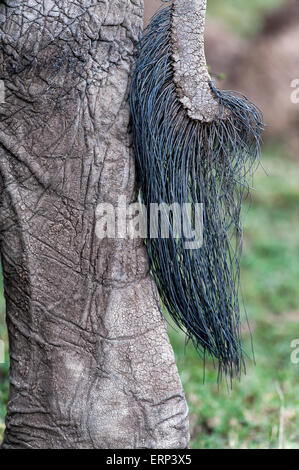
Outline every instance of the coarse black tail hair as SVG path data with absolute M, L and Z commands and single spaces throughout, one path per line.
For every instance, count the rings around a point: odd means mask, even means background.
M 152 273 L 162 302 L 179 327 L 183 329 L 204 358 L 210 356 L 218 360 L 219 377 L 222 373 L 239 376 L 245 364 L 240 331 L 239 289 L 240 285 L 240 262 L 242 235 L 240 216 L 242 198 L 250 191 L 248 182 L 259 163 L 260 141 L 263 125 L 261 114 L 255 106 L 242 96 L 230 91 L 218 91 L 211 81 L 210 87 L 220 104 L 219 116 L 213 122 L 203 122 L 190 118 L 179 100 L 175 85 L 172 55 L 171 7 L 165 7 L 154 16 L 139 44 L 136 63 L 132 78 L 130 98 L 134 144 L 142 201 L 147 207 L 152 203 L 193 203 L 201 203 L 203 210 L 203 245 L 196 249 L 186 249 L 184 237 L 178 239 L 172 226 L 169 238 L 147 238 L 146 243 Z

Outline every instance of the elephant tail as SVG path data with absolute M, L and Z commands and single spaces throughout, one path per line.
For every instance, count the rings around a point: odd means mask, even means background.
M 198 59 L 198 76 L 192 75 L 192 63 L 189 69 L 192 76 L 188 76 L 188 56 L 184 65 L 183 48 L 193 47 L 192 42 L 179 37 L 180 28 L 177 22 L 182 20 L 179 0 L 159 11 L 153 18 L 140 41 L 131 86 L 131 109 L 134 146 L 142 201 L 148 209 L 147 215 L 148 233 L 146 243 L 151 269 L 162 303 L 177 324 L 192 341 L 203 359 L 210 357 L 218 360 L 219 375 L 239 376 L 245 368 L 245 353 L 241 339 L 240 288 L 240 260 L 242 244 L 242 231 L 240 219 L 242 198 L 249 193 L 249 181 L 260 160 L 260 141 L 263 128 L 262 116 L 258 109 L 244 97 L 230 91 L 218 91 L 207 74 L 201 50 Z M 179 230 L 174 221 L 175 210 L 169 218 L 169 233 L 153 235 L 153 222 L 149 206 L 159 206 L 161 219 L 169 208 L 177 208 L 182 226 L 195 228 L 192 233 L 198 243 L 190 243 L 190 230 Z M 192 8 L 184 13 L 187 21 L 195 2 L 185 0 L 183 8 Z M 195 90 L 189 89 L 193 82 Z

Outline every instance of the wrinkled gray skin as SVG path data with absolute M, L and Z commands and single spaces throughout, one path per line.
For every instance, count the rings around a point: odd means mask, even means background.
M 189 444 L 187 408 L 165 324 L 156 303 L 156 290 L 152 284 L 144 244 L 139 240 L 99 240 L 95 235 L 95 209 L 99 202 L 116 202 L 119 194 L 126 195 L 130 201 L 136 200 L 134 161 L 129 133 L 128 82 L 134 58 L 134 47 L 142 28 L 142 0 L 14 0 L 0 2 L 0 79 L 5 81 L 6 103 L 0 105 L 0 208 L 1 250 L 5 282 L 11 365 L 10 379 L 11 387 L 3 448 L 185 448 Z

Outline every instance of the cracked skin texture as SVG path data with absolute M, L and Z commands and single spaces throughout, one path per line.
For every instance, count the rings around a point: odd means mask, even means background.
M 218 101 L 211 91 L 209 84 L 211 78 L 209 74 L 205 56 L 204 39 L 205 20 L 207 0 L 174 0 L 172 7 L 172 54 L 174 73 L 174 80 L 180 102 L 182 103 L 190 119 L 206 122 L 216 121 L 223 112 Z M 228 114 L 224 111 L 223 118 Z
M 11 360 L 10 391 L 3 448 L 187 448 L 189 439 L 187 406 L 163 319 L 156 302 L 156 289 L 151 280 L 145 248 L 141 240 L 99 240 L 95 235 L 95 209 L 100 202 L 116 202 L 119 194 L 126 195 L 129 201 L 136 201 L 134 162 L 129 132 L 128 85 L 135 45 L 141 31 L 143 5 L 141 0 L 66 1 L 38 0 L 8 0 L 0 3 L 0 78 L 5 82 L 6 102 L 0 106 L 0 201 L 1 253 L 4 273 Z

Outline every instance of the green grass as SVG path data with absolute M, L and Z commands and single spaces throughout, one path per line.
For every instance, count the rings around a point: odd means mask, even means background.
M 299 337 L 299 285 L 299 165 L 293 162 L 278 148 L 269 148 L 264 151 L 263 163 L 268 175 L 260 168 L 253 182 L 256 189 L 252 195 L 251 208 L 248 203 L 244 208 L 245 235 L 242 265 L 242 277 L 243 293 L 253 334 L 256 365 L 249 361 L 246 376 L 234 383 L 232 391 L 228 391 L 226 385 L 217 386 L 217 374 L 210 363 L 207 367 L 205 384 L 203 385 L 203 370 L 201 362 L 191 344 L 184 355 L 184 338 L 170 328 L 169 332 L 176 356 L 177 362 L 190 409 L 192 442 L 192 448 L 279 448 L 279 432 L 285 448 L 299 448 L 299 430 L 298 426 L 299 408 L 298 380 L 299 376 L 299 364 L 295 365 L 291 363 L 290 356 L 292 350 L 290 346 L 292 340 Z M 250 351 L 250 334 L 245 335 L 245 347 Z
M 169 327 L 170 336 L 190 410 L 190 418 L 192 439 L 191 448 L 279 448 L 279 432 L 285 448 L 299 448 L 299 430 L 297 425 L 299 413 L 299 399 L 298 388 L 299 364 L 295 365 L 290 362 L 291 346 L 292 339 L 299 338 L 299 291 L 298 287 L 299 275 L 299 164 L 292 161 L 278 147 L 268 148 L 264 152 L 263 163 L 268 175 L 260 168 L 255 177 L 251 203 L 244 206 L 244 253 L 242 263 L 242 277 L 243 291 L 253 335 L 256 365 L 249 361 L 247 375 L 242 377 L 241 382 L 234 382 L 232 391 L 228 391 L 225 384 L 217 385 L 217 374 L 211 364 L 207 364 L 205 384 L 203 384 L 203 364 L 190 344 L 184 353 L 184 337 Z M 8 394 L 7 364 L 0 366 L 0 436 L 4 428 L 3 423 Z M 4 304 L 1 300 L 1 316 L 0 337 L 6 339 L 5 329 L 3 325 Z M 245 332 L 245 346 L 250 352 L 250 336 Z
M 223 22 L 232 30 L 246 37 L 254 34 L 260 27 L 262 23 L 262 18 L 265 13 L 272 9 L 282 4 L 284 0 L 209 0 L 207 6 L 207 12 L 208 18 L 210 17 L 215 18 Z

